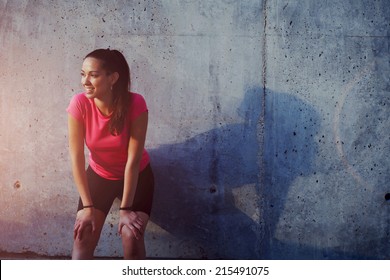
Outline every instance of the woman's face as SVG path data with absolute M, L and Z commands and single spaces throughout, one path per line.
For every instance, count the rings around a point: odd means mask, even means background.
M 102 68 L 102 62 L 99 60 L 91 57 L 87 57 L 83 62 L 81 72 L 81 82 L 85 90 L 87 97 L 91 99 L 94 98 L 103 99 L 108 96 L 111 92 L 111 88 L 114 83 L 113 74 L 108 74 L 106 70 Z

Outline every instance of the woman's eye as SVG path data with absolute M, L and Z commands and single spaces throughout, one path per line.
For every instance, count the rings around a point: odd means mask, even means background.
M 89 76 L 93 78 L 97 78 L 100 76 L 97 74 L 90 74 Z M 84 73 L 79 74 L 83 77 L 86 77 L 88 75 Z

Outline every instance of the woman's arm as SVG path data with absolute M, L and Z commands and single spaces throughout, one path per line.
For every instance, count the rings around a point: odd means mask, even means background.
M 85 168 L 84 140 L 84 129 L 82 124 L 73 117 L 69 115 L 68 118 L 69 142 L 69 146 L 71 159 L 72 169 L 74 180 L 81 198 L 83 205 L 93 205 L 90 195 L 87 183 Z
M 142 158 L 146 136 L 148 121 L 148 112 L 144 112 L 131 123 L 130 127 L 130 138 L 128 148 L 128 158 L 126 164 L 124 178 L 124 189 L 123 196 L 121 204 L 121 208 L 131 207 L 133 203 L 134 198 L 138 180 L 140 163 Z M 119 232 L 121 232 L 121 228 L 125 225 L 132 229 L 132 225 L 137 227 L 139 230 L 142 226 L 142 222 L 139 218 L 131 219 L 127 215 L 128 219 L 122 219 L 126 217 L 125 213 L 129 211 L 120 211 L 121 221 L 119 225 Z M 136 237 L 140 235 L 136 232 Z M 135 222 L 135 224 L 131 223 Z
M 72 169 L 74 180 L 81 199 L 84 206 L 93 205 L 93 201 L 92 201 L 88 186 L 85 169 L 84 139 L 84 129 L 83 124 L 78 121 L 72 116 L 68 115 L 69 146 L 71 159 Z M 78 237 L 81 239 L 83 230 L 87 225 L 91 225 L 94 232 L 95 227 L 93 214 L 94 208 L 86 208 L 81 211 L 85 212 L 81 216 L 76 222 L 74 232 L 74 238 Z
M 145 143 L 148 120 L 148 113 L 144 111 L 138 118 L 134 120 L 131 124 L 130 138 L 128 148 L 128 157 L 125 169 L 124 182 L 124 189 L 123 198 L 121 203 L 121 207 L 131 207 L 132 205 L 138 180 L 139 170 L 141 160 L 144 148 Z

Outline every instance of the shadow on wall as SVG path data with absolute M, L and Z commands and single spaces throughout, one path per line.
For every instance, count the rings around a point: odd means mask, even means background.
M 200 253 L 195 257 L 211 259 L 240 258 L 244 259 L 257 258 L 260 253 L 256 245 L 259 243 L 258 232 L 258 223 L 236 206 L 243 193 L 234 192 L 236 188 L 247 186 L 245 193 L 252 196 L 245 198 L 248 203 L 253 203 L 258 195 L 258 175 L 259 169 L 258 159 L 259 145 L 257 139 L 257 122 L 260 114 L 262 89 L 258 88 L 252 88 L 247 91 L 241 107 L 237 109 L 243 118 L 243 123 L 222 126 L 198 135 L 182 143 L 166 145 L 150 151 L 157 184 L 156 188 L 154 206 L 151 220 L 183 242 L 188 241 L 198 244 L 196 250 Z M 245 209 L 256 217 L 257 204 Z
M 182 143 L 165 145 L 150 151 L 157 184 L 153 211 L 151 220 L 182 242 L 191 242 L 197 246 L 199 254 L 193 257 L 212 259 L 250 259 L 317 258 L 321 248 L 296 247 L 292 244 L 283 244 L 274 238 L 276 227 L 284 209 L 290 186 L 296 177 L 309 175 L 314 171 L 313 160 L 317 152 L 317 145 L 314 139 L 319 125 L 319 114 L 308 104 L 292 95 L 266 90 L 266 122 L 265 131 L 261 131 L 258 125 L 262 104 L 263 88 L 250 88 L 245 93 L 241 106 L 237 109 L 242 119 L 241 123 L 219 127 L 198 135 Z M 259 138 L 264 132 L 264 147 L 260 147 Z M 265 171 L 260 170 L 262 153 Z M 184 251 L 182 257 L 187 257 Z
M 318 114 L 311 105 L 289 94 L 267 91 L 266 102 L 264 144 L 264 161 L 265 171 L 262 190 L 264 204 L 263 209 L 265 228 L 265 233 L 261 249 L 261 258 L 266 259 L 372 259 L 379 258 L 376 248 L 381 248 L 389 241 L 366 235 L 366 243 L 352 235 L 337 241 L 338 245 L 330 245 L 327 240 L 340 238 L 334 235 L 335 231 L 330 231 L 328 227 L 335 228 L 340 222 L 339 217 L 332 216 L 335 212 L 333 208 L 343 202 L 336 199 L 336 203 L 332 203 L 334 193 L 331 178 L 324 184 L 318 184 L 311 180 L 322 167 L 317 165 L 321 163 L 326 164 L 326 162 L 317 162 L 319 150 L 318 144 L 324 139 L 320 134 L 321 120 Z M 309 235 L 312 242 L 305 240 Z M 322 219 L 324 220 L 316 221 L 312 217 Z M 347 220 L 345 226 L 351 226 Z
M 302 259 L 307 258 L 306 250 L 310 251 L 309 256 L 319 249 L 299 246 L 295 249 L 295 245 L 281 242 L 275 238 L 276 229 L 281 218 L 286 205 L 288 195 L 291 186 L 294 180 L 299 177 L 306 177 L 315 172 L 314 159 L 318 150 L 315 139 L 320 122 L 318 113 L 307 103 L 290 94 L 267 91 L 266 99 L 264 149 L 264 164 L 265 168 L 264 179 L 264 217 L 266 226 L 262 258 L 267 259 Z M 286 229 L 286 235 L 288 230 L 293 231 L 298 229 Z M 296 201 L 289 201 L 289 203 L 296 203 Z M 308 258 L 316 258 L 312 256 Z

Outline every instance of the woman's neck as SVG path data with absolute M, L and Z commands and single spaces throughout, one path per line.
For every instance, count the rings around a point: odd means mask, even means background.
M 100 111 L 104 116 L 108 116 L 112 114 L 113 110 L 112 102 L 112 98 L 110 97 L 105 99 L 98 98 L 94 98 L 94 102 L 96 106 L 97 106 Z

